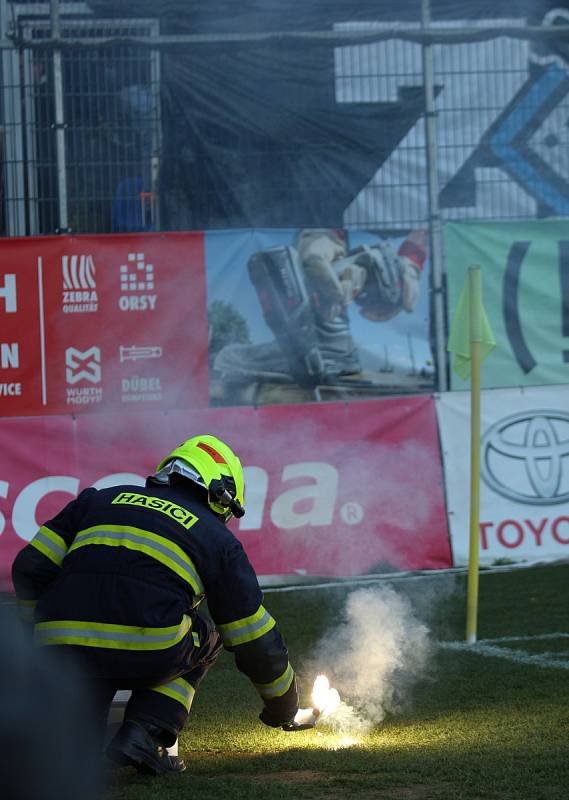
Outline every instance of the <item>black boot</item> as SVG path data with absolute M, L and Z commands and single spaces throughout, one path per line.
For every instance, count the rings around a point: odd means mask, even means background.
M 130 765 L 135 767 L 138 771 L 147 774 L 158 775 L 185 771 L 185 763 L 180 757 L 169 755 L 166 748 L 157 742 L 142 725 L 131 720 L 126 720 L 121 726 L 119 730 L 107 748 L 107 756 L 115 763 L 122 766 Z

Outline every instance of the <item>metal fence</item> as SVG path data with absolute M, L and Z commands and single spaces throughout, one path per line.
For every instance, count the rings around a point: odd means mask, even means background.
M 3 235 L 30 235 L 67 232 L 109 233 L 131 214 L 139 227 L 158 228 L 157 180 L 160 145 L 159 58 L 156 52 L 118 45 L 95 48 L 73 47 L 59 52 L 41 42 L 50 39 L 50 20 L 24 17 L 18 20 L 16 46 L 3 52 Z M 75 41 L 124 37 L 153 37 L 159 32 L 156 20 L 96 20 L 88 19 L 62 20 L 61 36 Z
M 6 18 L 7 1 L 3 0 L 2 110 L 0 234 L 5 236 L 62 233 L 104 233 L 116 231 L 319 225 L 396 230 L 432 224 L 433 219 L 519 219 L 569 214 L 567 139 L 568 77 L 563 64 L 537 56 L 520 20 L 493 21 L 511 34 L 475 37 L 476 27 L 486 28 L 485 22 L 471 23 L 469 35 L 448 39 L 451 23 L 434 23 L 430 30 L 441 35 L 426 42 L 400 35 L 417 31 L 422 23 L 341 25 L 334 32 L 347 38 L 328 50 L 333 102 L 344 118 L 344 131 L 368 124 L 367 134 L 339 148 L 336 128 L 322 128 L 314 139 L 274 127 L 262 136 L 253 135 L 258 120 L 252 119 L 250 131 L 237 121 L 231 127 L 231 105 L 225 122 L 218 122 L 219 107 L 207 106 L 207 84 L 197 90 L 203 106 L 193 115 L 175 95 L 178 87 L 203 79 L 195 68 L 202 61 L 211 73 L 222 54 L 226 81 L 232 87 L 231 52 L 224 52 L 223 36 L 208 42 L 166 41 L 156 20 L 96 19 L 82 3 L 60 3 L 60 40 L 54 41 L 48 3 L 17 4 L 17 12 Z M 268 73 L 250 86 L 242 82 L 243 103 L 256 92 L 260 116 Z M 553 89 L 535 90 L 535 69 L 558 80 Z M 308 65 L 310 48 L 322 53 L 322 40 L 303 39 L 303 57 Z M 306 86 L 295 87 L 290 108 L 302 110 Z M 505 134 L 517 124 L 523 129 L 525 150 Z M 307 172 L 304 188 L 292 181 L 290 165 Z M 298 205 L 299 194 L 310 195 L 310 205 Z M 182 69 L 184 58 L 193 51 L 199 54 Z M 369 36 L 367 40 L 348 39 L 360 32 Z M 429 114 L 429 92 L 435 104 Z M 242 48 L 234 56 L 237 69 Z

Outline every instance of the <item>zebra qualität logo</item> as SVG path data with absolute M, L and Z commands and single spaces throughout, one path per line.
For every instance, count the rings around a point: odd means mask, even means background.
M 484 434 L 481 445 L 481 477 L 490 489 L 507 498 L 525 504 L 544 506 L 569 502 L 569 414 L 558 410 L 532 410 L 509 415 L 494 423 Z
M 95 272 L 96 272 L 94 260 L 91 254 L 63 254 L 61 260 L 62 280 L 63 284 L 62 291 L 62 309 L 64 313 L 81 313 L 96 312 L 98 308 L 98 298 L 96 288 Z

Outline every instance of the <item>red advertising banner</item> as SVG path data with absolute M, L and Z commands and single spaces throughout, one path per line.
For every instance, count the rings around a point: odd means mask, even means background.
M 154 234 L 45 237 L 3 240 L 0 273 L 0 416 L 73 413 L 88 411 L 163 409 L 208 405 L 207 336 L 203 242 L 202 233 Z
M 198 433 L 212 432 L 228 442 L 241 457 L 246 472 L 246 516 L 230 524 L 235 534 L 241 539 L 259 575 L 286 578 L 308 576 L 350 576 L 392 569 L 426 569 L 452 566 L 442 482 L 442 472 L 433 399 L 425 396 L 339 403 L 175 411 L 168 414 L 91 414 L 34 418 L 6 418 L 0 421 L 0 446 L 4 457 L 0 471 L 0 585 L 8 586 L 10 564 L 21 546 L 35 535 L 38 526 L 86 486 L 102 487 L 123 482 L 140 484 L 164 456 L 183 439 Z
M 40 412 L 42 397 L 42 369 L 41 346 L 42 317 L 40 313 L 38 291 L 38 268 L 36 259 L 27 257 L 19 250 L 10 246 L 11 240 L 5 240 L 0 246 L 3 250 L 0 262 L 0 415 Z

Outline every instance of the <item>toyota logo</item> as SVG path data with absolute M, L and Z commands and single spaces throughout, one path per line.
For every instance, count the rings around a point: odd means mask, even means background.
M 497 493 L 518 502 L 536 505 L 560 504 L 569 501 L 569 414 L 552 410 L 542 410 L 514 414 L 498 421 L 487 430 L 482 439 L 481 475 L 486 484 Z

